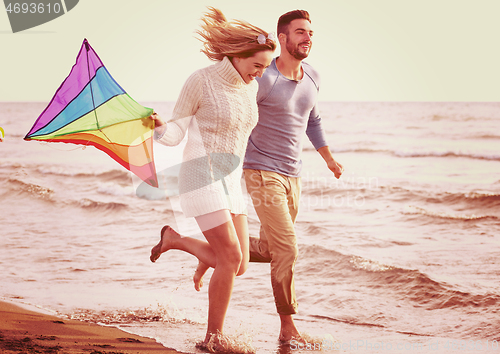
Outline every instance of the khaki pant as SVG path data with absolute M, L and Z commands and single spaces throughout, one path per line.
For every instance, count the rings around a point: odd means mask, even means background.
M 271 266 L 271 281 L 278 314 L 284 315 L 297 314 L 297 305 L 294 284 L 294 268 L 298 253 L 297 240 L 294 225 L 298 211 L 301 183 L 300 178 L 287 177 L 278 173 L 260 170 L 253 170 L 245 169 L 244 173 L 247 190 L 251 197 L 256 211 L 261 223 L 260 238 L 250 237 L 250 262 L 269 262 Z

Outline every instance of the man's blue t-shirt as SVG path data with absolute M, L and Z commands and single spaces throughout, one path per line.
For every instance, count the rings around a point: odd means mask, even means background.
M 321 122 L 317 105 L 317 99 L 319 88 L 319 74 L 307 63 L 301 62 L 304 73 L 303 78 L 299 81 L 288 79 L 278 71 L 275 58 L 266 70 L 262 78 L 257 78 L 259 85 L 257 100 L 259 111 L 259 119 L 249 138 L 243 168 L 271 171 L 292 177 L 299 177 L 301 172 L 302 164 L 300 157 L 302 149 L 302 139 L 305 131 L 314 148 L 318 149 L 327 145 Z

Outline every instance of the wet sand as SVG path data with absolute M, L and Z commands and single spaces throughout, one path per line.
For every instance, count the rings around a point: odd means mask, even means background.
M 11 303 L 0 301 L 0 352 L 45 353 L 75 353 L 114 354 L 121 353 L 125 354 L 140 353 L 180 353 L 172 349 L 168 349 L 152 339 L 142 337 L 125 332 L 113 327 L 106 327 L 73 320 L 68 320 L 23 308 Z

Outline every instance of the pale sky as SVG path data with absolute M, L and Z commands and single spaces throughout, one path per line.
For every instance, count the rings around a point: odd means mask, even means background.
M 201 45 L 194 35 L 206 6 L 219 7 L 229 19 L 243 19 L 270 32 L 275 32 L 277 19 L 282 13 L 295 9 L 304 9 L 310 12 L 315 33 L 311 54 L 307 60 L 320 72 L 322 79 L 320 101 L 500 101 L 500 0 L 334 0 L 284 1 L 256 0 L 248 1 L 226 0 L 81 0 L 75 8 L 63 16 L 40 26 L 15 34 L 11 31 L 6 12 L 0 8 L 0 101 L 49 101 L 74 64 L 83 39 L 87 38 L 117 82 L 138 102 L 175 101 L 186 78 L 194 71 L 211 63 L 200 51 Z

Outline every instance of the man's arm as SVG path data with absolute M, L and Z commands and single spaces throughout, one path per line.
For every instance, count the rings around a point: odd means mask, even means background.
M 344 170 L 343 166 L 334 159 L 328 146 L 324 146 L 316 150 L 320 153 L 320 154 L 327 164 L 328 168 L 332 171 L 337 179 L 339 179 L 342 174 Z
M 306 131 L 307 136 L 313 145 L 320 154 L 327 164 L 328 168 L 334 173 L 336 178 L 339 179 L 344 170 L 343 166 L 339 163 L 335 161 L 328 146 L 326 141 L 326 137 L 321 123 L 321 119 L 319 115 L 319 111 L 316 104 L 310 114 Z

